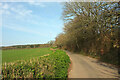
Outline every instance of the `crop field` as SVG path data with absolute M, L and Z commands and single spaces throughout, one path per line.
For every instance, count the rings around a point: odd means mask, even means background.
M 18 49 L 6 50 L 2 50 L 2 63 L 3 63 L 7 62 L 5 63 L 13 62 L 17 60 L 28 60 L 28 59 L 36 57 L 41 56 L 48 54 L 51 54 L 53 52 L 49 49 L 51 48 L 35 48 L 33 49 Z
M 51 78 L 49 79 L 54 78 L 60 78 L 67 79 L 68 75 L 68 70 L 70 62 L 69 56 L 64 51 L 57 49 L 50 50 L 49 48 L 44 48 L 44 50 L 45 50 L 49 50 L 46 52 L 52 53 L 46 56 L 38 57 L 34 57 L 30 59 L 27 59 L 26 61 L 26 59 L 13 62 L 7 63 L 3 63 L 2 68 L 2 72 L 3 76 L 2 77 L 6 79 L 7 77 L 7 79 L 14 78 L 39 78 L 46 79 Z M 43 50 L 44 53 L 44 55 L 46 51 L 44 52 Z

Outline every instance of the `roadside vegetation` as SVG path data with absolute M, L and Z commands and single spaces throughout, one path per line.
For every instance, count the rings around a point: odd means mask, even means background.
M 8 63 L 3 63 L 2 68 L 2 75 L 4 76 L 1 76 L 5 79 L 8 78 L 6 79 L 15 78 L 39 78 L 43 79 L 54 78 L 60 78 L 67 79 L 68 73 L 68 69 L 70 61 L 69 57 L 68 56 L 64 51 L 57 49 L 53 50 L 55 51 L 52 50 L 52 52 L 49 48 L 49 52 L 51 52 L 51 54 L 44 56 L 38 57 L 40 56 L 36 57 L 26 60 L 19 60 L 14 62 Z M 45 49 L 44 50 L 46 53 Z
M 120 2 L 66 2 L 65 4 L 64 2 L 63 12 L 63 16 L 62 16 L 65 23 L 64 24 L 64 32 L 58 35 L 56 38 L 55 45 L 56 43 L 57 47 L 71 51 L 77 52 L 78 53 L 82 53 L 86 55 L 90 55 L 91 56 L 96 57 L 101 61 L 116 65 L 120 65 L 118 61 L 118 50 L 120 47 L 118 43 L 119 41 L 118 36 L 119 38 L 120 30 L 120 26 L 118 26 L 119 22 L 120 4 Z

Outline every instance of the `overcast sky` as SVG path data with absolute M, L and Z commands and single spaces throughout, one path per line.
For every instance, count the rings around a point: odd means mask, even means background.
M 13 2 L 6 2 L 8 3 L 3 2 L 5 3 L 0 3 L 0 6 L 2 13 L 0 11 L 0 14 L 2 14 L 2 45 L 5 46 L 16 45 L 33 44 L 39 44 L 46 43 L 51 40 L 54 40 L 57 35 L 62 32 L 63 24 L 63 22 L 61 18 L 62 14 L 62 7 L 61 3 L 55 2 L 43 2 L 39 3 L 31 2 L 17 2 L 19 3 Z

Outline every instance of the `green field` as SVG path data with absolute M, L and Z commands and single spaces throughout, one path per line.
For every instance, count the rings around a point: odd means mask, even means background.
M 29 49 L 19 50 L 10 50 L 2 51 L 5 53 L 3 53 L 4 55 L 3 56 L 7 58 L 3 60 L 5 61 L 3 62 L 7 61 L 5 62 L 12 62 L 10 63 L 3 63 L 2 68 L 2 70 L 3 78 L 7 79 L 16 78 L 32 78 L 30 79 L 37 78 L 47 79 L 50 78 L 49 80 L 52 78 L 63 78 L 61 79 L 66 80 L 68 76 L 68 70 L 70 62 L 69 56 L 64 51 L 57 49 L 50 50 L 50 48 L 42 48 L 40 49 L 31 49 L 27 50 Z M 37 57 L 35 56 L 40 56 L 46 54 L 50 53 L 49 54 L 51 55 L 41 57 Z M 9 58 L 11 57 L 16 57 L 14 58 Z M 24 59 L 25 60 L 20 60 L 20 59 Z M 11 53 L 13 55 L 10 55 Z M 9 55 L 7 55 L 8 53 Z M 8 61 L 7 59 L 8 57 Z M 32 59 L 29 59 L 30 58 Z M 16 61 L 17 60 L 19 61 Z
M 49 49 L 51 48 L 36 48 L 32 49 L 20 49 L 6 50 L 2 50 L 2 63 L 3 63 L 7 62 L 5 63 L 13 62 L 17 60 L 27 60 L 34 57 L 42 56 L 47 54 L 51 54 L 53 52 Z

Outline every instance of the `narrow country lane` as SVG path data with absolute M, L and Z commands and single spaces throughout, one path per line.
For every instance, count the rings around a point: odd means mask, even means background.
M 72 62 L 71 69 L 69 73 L 68 78 L 117 78 L 118 74 L 118 69 L 114 67 L 108 66 L 107 64 L 98 62 L 96 59 L 88 57 L 89 56 L 85 56 L 78 54 L 74 54 L 70 52 L 67 52 L 70 57 Z

